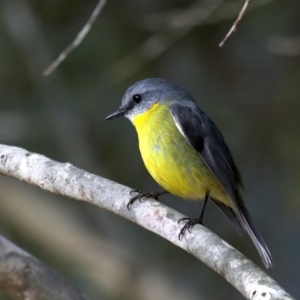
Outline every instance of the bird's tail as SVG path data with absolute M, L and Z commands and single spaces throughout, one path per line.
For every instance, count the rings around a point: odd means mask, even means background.
M 241 200 L 239 209 L 242 224 L 245 230 L 249 235 L 260 255 L 263 262 L 267 269 L 273 266 L 273 260 L 269 250 L 266 244 L 254 223 L 251 217 L 249 212 L 245 206 Z
M 249 212 L 245 206 L 240 196 L 237 195 L 236 199 L 238 199 L 237 203 L 238 209 L 233 209 L 226 205 L 212 198 L 212 200 L 219 208 L 225 215 L 239 234 L 242 234 L 242 230 L 245 230 L 249 235 L 259 253 L 264 264 L 268 268 L 273 267 L 273 261 L 269 250 L 260 233 L 259 232 L 252 219 Z

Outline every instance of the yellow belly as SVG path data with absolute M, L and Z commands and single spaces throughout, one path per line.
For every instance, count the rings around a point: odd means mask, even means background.
M 231 207 L 233 206 L 231 200 L 226 193 L 224 189 L 217 180 L 205 163 L 201 157 L 187 141 L 177 128 L 168 107 L 165 105 L 156 103 L 149 111 L 141 115 L 136 116 L 133 121 L 138 133 L 140 151 L 146 168 L 159 185 L 171 193 L 185 199 L 196 200 L 200 200 L 204 199 L 206 192 L 210 192 L 211 197 Z

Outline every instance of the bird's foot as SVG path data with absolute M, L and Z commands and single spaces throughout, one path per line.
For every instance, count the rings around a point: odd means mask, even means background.
M 191 233 L 191 230 L 194 225 L 199 224 L 203 225 L 202 218 L 194 218 L 184 217 L 179 220 L 178 223 L 179 225 L 182 222 L 186 222 L 185 224 L 180 231 L 179 235 L 178 236 L 179 240 L 182 240 L 183 236 L 187 233 L 187 231 Z
M 135 189 L 131 191 L 130 194 L 131 196 L 133 193 L 137 193 L 137 195 L 132 198 L 131 199 L 128 203 L 127 206 L 128 210 L 131 210 L 131 208 L 133 204 L 136 200 L 140 200 L 138 201 L 141 202 L 143 198 L 153 198 L 158 201 L 159 201 L 158 197 L 163 194 L 168 193 L 167 191 L 159 192 L 143 192 L 137 189 Z

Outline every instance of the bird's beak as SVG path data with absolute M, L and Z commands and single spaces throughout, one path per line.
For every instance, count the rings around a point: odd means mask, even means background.
M 124 115 L 126 112 L 126 110 L 122 108 L 119 108 L 119 109 L 106 117 L 105 120 L 109 120 L 114 119 L 119 117 L 124 116 Z

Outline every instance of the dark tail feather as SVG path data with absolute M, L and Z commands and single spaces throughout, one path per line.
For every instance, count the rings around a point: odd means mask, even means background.
M 243 227 L 236 214 L 231 208 L 220 202 L 214 199 L 211 199 L 225 215 L 233 226 L 236 231 L 241 235 L 243 234 Z
M 263 262 L 267 269 L 273 266 L 273 260 L 271 256 L 270 252 L 267 246 L 258 230 L 253 221 L 247 209 L 241 201 L 240 209 L 240 213 L 243 226 L 249 235 L 260 255 Z
M 273 266 L 273 261 L 269 250 L 260 233 L 259 232 L 242 200 L 238 201 L 239 207 L 239 216 L 237 216 L 236 212 L 231 208 L 220 202 L 214 199 L 211 199 L 219 208 L 225 215 L 239 234 L 242 234 L 243 228 L 249 235 L 256 248 L 257 249 L 266 268 L 269 268 Z

